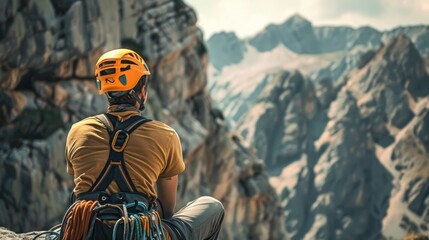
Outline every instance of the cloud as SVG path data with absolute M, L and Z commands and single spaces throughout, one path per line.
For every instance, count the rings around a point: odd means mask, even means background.
M 219 31 L 234 31 L 241 37 L 248 36 L 262 29 L 270 23 L 278 23 L 284 21 L 287 17 L 295 13 L 293 9 L 296 9 L 299 1 L 290 1 L 290 4 L 286 4 L 289 7 L 285 7 L 285 0 L 272 0 L 266 1 L 256 0 L 252 1 L 246 0 L 187 0 L 186 2 L 190 4 L 197 11 L 198 23 L 203 29 L 206 36 Z M 277 8 L 274 12 L 273 9 Z
M 321 14 L 323 18 L 337 18 L 347 14 L 354 13 L 363 16 L 368 16 L 372 17 L 375 16 L 379 16 L 383 13 L 384 9 L 381 0 L 326 0 L 322 1 L 318 0 L 318 7 L 321 8 Z
M 367 25 L 374 27 L 380 30 L 388 30 L 400 26 L 422 24 L 429 24 L 429 1 L 425 0 L 377 0 L 378 4 L 383 8 L 379 11 L 372 11 L 374 12 L 366 11 L 362 12 L 355 9 L 351 11 L 344 10 L 344 12 L 335 16 L 321 15 L 314 19 L 315 25 L 336 25 L 341 24 L 356 27 Z
M 253 35 L 260 31 L 270 23 L 282 23 L 293 14 L 298 13 L 308 19 L 315 25 L 348 25 L 354 27 L 369 25 L 381 30 L 390 29 L 394 27 L 402 25 L 429 24 L 429 0 L 251 0 L 184 0 L 196 10 L 198 17 L 198 25 L 203 29 L 206 38 L 210 37 L 213 33 L 221 31 L 233 31 L 240 37 L 248 37 Z

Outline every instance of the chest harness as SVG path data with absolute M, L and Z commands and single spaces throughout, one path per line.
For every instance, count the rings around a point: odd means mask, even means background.
M 88 191 L 77 196 L 75 201 L 67 211 L 61 224 L 60 239 L 131 239 L 157 239 L 162 240 L 166 238 L 161 223 L 161 219 L 156 209 L 156 203 L 150 202 L 144 194 L 138 193 L 136 188 L 132 181 L 125 164 L 124 155 L 124 150 L 133 131 L 143 124 L 152 120 L 139 116 L 133 116 L 121 122 L 115 116 L 108 114 L 100 114 L 95 117 L 105 125 L 109 136 L 109 156 L 107 162 L 94 183 Z M 110 194 L 105 191 L 114 180 L 118 186 L 120 192 Z M 109 222 L 115 222 L 113 229 L 105 224 Z
M 122 122 L 118 121 L 115 116 L 108 114 L 102 114 L 95 117 L 105 125 L 105 126 L 109 135 L 109 156 L 106 164 L 98 177 L 88 191 L 77 196 L 77 200 L 98 200 L 101 204 L 112 203 L 132 202 L 136 200 L 148 203 L 146 196 L 137 192 L 136 188 L 132 181 L 125 164 L 124 155 L 124 150 L 133 131 L 145 123 L 149 122 L 150 120 L 140 116 L 133 116 Z M 115 181 L 120 191 L 119 193 L 109 194 L 105 192 L 107 188 L 113 181 Z

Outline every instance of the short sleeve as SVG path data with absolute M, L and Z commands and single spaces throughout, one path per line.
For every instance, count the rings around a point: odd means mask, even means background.
M 177 175 L 181 173 L 185 170 L 185 165 L 183 160 L 182 149 L 180 139 L 177 133 L 174 131 L 171 138 L 168 152 L 167 153 L 166 165 L 163 171 L 159 176 L 159 178 L 166 178 L 171 177 Z
M 67 163 L 67 167 L 66 170 L 68 174 L 74 176 L 74 171 L 73 166 L 70 160 L 70 153 L 69 149 L 70 141 L 70 135 L 71 131 L 70 131 L 67 137 L 65 149 L 65 158 Z

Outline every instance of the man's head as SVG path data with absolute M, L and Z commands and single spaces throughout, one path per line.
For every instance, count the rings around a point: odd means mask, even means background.
M 139 109 L 142 110 L 147 97 L 148 76 L 150 75 L 149 69 L 144 60 L 134 51 L 127 49 L 117 49 L 106 52 L 102 55 L 97 62 L 95 68 L 95 75 L 98 89 L 100 94 L 106 93 L 109 101 L 110 105 L 128 104 L 133 106 L 139 103 Z

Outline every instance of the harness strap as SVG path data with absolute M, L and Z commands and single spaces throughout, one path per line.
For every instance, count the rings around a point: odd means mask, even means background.
M 135 192 L 137 191 L 126 168 L 124 160 L 124 150 L 129 139 L 130 134 L 140 126 L 145 123 L 152 120 L 139 116 L 133 116 L 122 122 L 118 121 L 115 116 L 108 114 L 101 114 L 96 116 L 105 126 L 109 136 L 109 146 L 110 148 L 108 160 L 100 174 L 88 192 L 101 191 L 105 191 L 114 179 L 121 192 Z
M 135 192 L 132 193 L 128 192 L 122 192 L 111 194 L 108 193 L 103 191 L 95 191 L 93 192 L 88 192 L 81 194 L 77 197 L 77 200 L 86 200 L 99 201 L 101 205 L 102 204 L 108 203 L 115 204 L 122 204 L 124 201 L 129 203 L 137 201 L 138 202 L 142 202 L 148 206 L 149 208 L 149 203 L 145 195 Z

